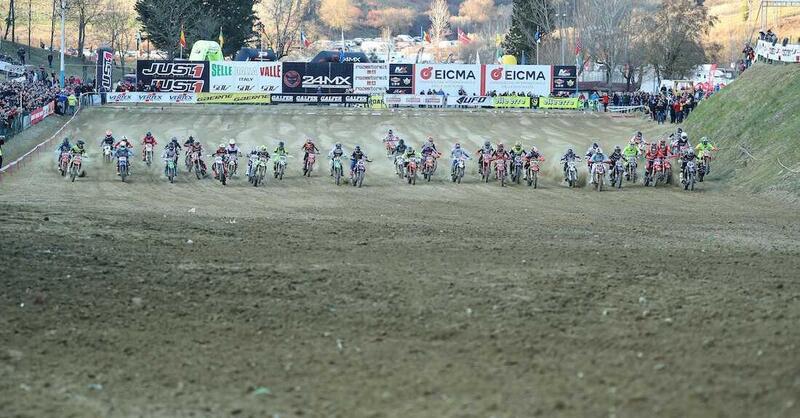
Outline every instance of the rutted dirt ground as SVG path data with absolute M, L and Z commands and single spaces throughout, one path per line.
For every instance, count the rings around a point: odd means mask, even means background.
M 800 218 L 796 208 L 728 193 L 714 174 L 695 193 L 630 186 L 618 191 L 569 190 L 558 182 L 553 157 L 569 143 L 583 149 L 595 137 L 607 146 L 622 142 L 638 127 L 654 128 L 636 119 L 513 113 L 395 112 L 297 108 L 257 111 L 247 108 L 178 109 L 168 111 L 93 109 L 80 117 L 70 134 L 93 139 L 87 177 L 70 184 L 53 172 L 54 157 L 44 154 L 0 185 L 0 416 L 25 417 L 229 416 L 332 417 L 613 417 L 791 417 L 800 415 L 800 260 Z M 118 135 L 140 136 L 148 128 L 160 138 L 197 132 L 201 139 L 234 135 L 245 147 L 282 138 L 297 152 L 304 134 L 318 138 L 326 153 L 333 141 L 365 145 L 373 158 L 364 188 L 336 187 L 322 169 L 309 179 L 299 177 L 300 154 L 290 161 L 290 177 L 255 189 L 239 178 L 226 188 L 209 179 L 198 181 L 183 174 L 173 186 L 160 175 L 161 165 L 147 169 L 137 162 L 130 184 L 124 184 L 97 157 L 96 141 L 109 126 Z M 451 185 L 442 169 L 431 184 L 401 185 L 376 140 L 389 126 L 418 145 L 424 134 L 433 133 L 447 146 L 457 137 L 472 150 L 487 136 L 511 141 L 516 130 L 547 153 L 550 173 L 539 189 L 479 184 L 473 167 L 467 184 Z

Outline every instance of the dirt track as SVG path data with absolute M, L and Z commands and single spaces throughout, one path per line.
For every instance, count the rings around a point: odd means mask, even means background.
M 584 116 L 471 113 L 386 113 L 298 108 L 257 113 L 248 108 L 202 110 L 180 108 L 167 111 L 94 109 L 80 117 L 71 133 L 97 143 L 104 129 L 139 137 L 148 128 L 159 138 L 196 132 L 201 140 L 233 135 L 246 147 L 283 138 L 296 153 L 287 180 L 256 189 L 239 179 L 226 188 L 209 179 L 198 181 L 183 174 L 173 186 L 160 175 L 161 165 L 148 169 L 137 163 L 130 184 L 122 184 L 93 148 L 87 177 L 71 185 L 53 171 L 54 158 L 46 154 L 0 184 L 0 284 L 0 416 L 53 417 L 199 416 L 362 417 L 504 417 L 553 416 L 788 417 L 800 415 L 800 283 L 800 219 L 795 208 L 729 194 L 714 175 L 694 193 L 637 186 L 602 193 L 567 189 L 558 182 L 553 158 L 570 143 L 582 151 L 593 137 L 606 146 L 622 142 L 639 126 L 650 136 L 653 126 L 637 120 Z M 429 132 L 448 145 L 457 137 L 473 151 L 486 136 L 510 141 L 521 126 L 525 145 L 533 142 L 547 154 L 549 175 L 539 190 L 479 184 L 472 167 L 468 184 L 452 185 L 441 170 L 432 184 L 402 185 L 394 176 L 377 139 L 390 126 L 417 146 Z M 310 179 L 299 178 L 300 140 L 307 134 L 319 139 L 325 153 L 334 141 L 366 146 L 373 159 L 364 188 L 336 187 L 322 169 Z

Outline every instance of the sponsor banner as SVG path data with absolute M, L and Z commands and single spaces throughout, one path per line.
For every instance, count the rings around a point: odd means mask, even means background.
M 382 95 L 374 95 L 370 96 L 369 101 L 370 108 L 377 109 L 381 109 L 386 108 L 386 105 L 384 101 L 384 96 Z
M 381 94 L 385 93 L 389 86 L 389 64 L 377 64 L 357 63 L 353 65 L 353 92 L 356 94 Z
M 301 94 L 285 93 L 280 94 L 272 94 L 270 98 L 272 103 L 288 103 L 311 104 L 343 104 L 369 106 L 370 102 L 370 96 L 354 94 L 350 95 Z
M 110 48 L 99 48 L 97 51 L 96 74 L 95 83 L 95 90 L 102 92 L 109 92 L 113 91 L 113 82 L 112 78 L 113 62 L 114 57 L 113 52 Z
M 516 93 L 540 95 L 548 95 L 551 91 L 551 67 L 548 65 L 484 65 L 482 72 L 482 81 L 480 94 L 485 95 L 493 91 L 498 94 L 509 93 Z
M 491 107 L 493 103 L 492 97 L 486 96 L 447 96 L 446 102 L 448 106 L 469 107 Z
M 794 44 L 788 44 L 782 47 L 781 43 L 776 43 L 774 47 L 771 42 L 759 40 L 756 46 L 755 51 L 757 55 L 773 61 L 800 63 L 800 45 Z
M 0 71 L 6 72 L 10 74 L 21 75 L 25 73 L 25 67 L 21 65 L 16 65 L 9 63 L 5 61 L 0 61 Z
M 579 98 L 561 98 L 543 97 L 538 98 L 538 107 L 546 109 L 579 109 L 581 104 Z
M 208 93 L 196 93 L 196 103 L 201 104 L 205 103 L 208 104 L 270 104 L 270 93 L 220 93 L 210 92 Z
M 136 103 L 140 94 L 135 92 L 122 92 L 118 93 L 106 93 L 106 103 Z
M 106 93 L 106 103 L 161 103 L 165 104 L 174 103 L 197 103 L 197 95 L 193 93 L 174 93 L 152 92 L 148 93 L 144 92 L 123 92 L 119 93 Z
M 152 86 L 160 92 L 179 93 L 209 92 L 209 61 L 178 61 L 156 60 L 138 60 L 137 65 L 137 80 L 148 86 Z
M 210 85 L 208 91 L 226 93 L 280 93 L 282 82 L 282 63 L 277 62 L 235 61 L 209 62 L 210 74 Z
M 437 91 L 442 90 L 447 94 L 451 96 L 459 96 L 459 90 L 463 89 L 467 95 L 481 94 L 481 65 L 439 64 L 418 64 L 414 66 L 415 73 L 413 87 L 416 93 L 423 91 L 433 90 Z
M 577 73 L 576 66 L 553 66 L 552 89 L 552 93 L 574 93 L 577 89 Z
M 388 94 L 415 94 L 414 87 L 414 64 L 389 64 Z
M 40 122 L 50 115 L 54 113 L 55 107 L 55 102 L 51 102 L 46 105 L 42 107 L 35 109 L 30 115 L 30 125 L 34 125 Z
M 353 64 L 343 63 L 307 63 L 283 62 L 282 93 L 327 94 L 343 94 L 352 92 L 353 86 Z
M 409 106 L 445 106 L 445 96 L 435 95 L 417 95 L 395 94 L 389 94 L 384 96 L 384 101 L 386 105 Z
M 498 96 L 493 98 L 493 106 L 496 108 L 531 108 L 531 98 L 526 96 Z

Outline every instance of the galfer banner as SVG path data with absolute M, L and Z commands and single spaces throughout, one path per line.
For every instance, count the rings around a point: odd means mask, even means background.
M 270 104 L 270 93 L 222 93 L 210 92 L 208 93 L 196 93 L 196 103 L 201 104 Z
M 96 68 L 95 87 L 96 91 L 105 92 L 109 92 L 113 91 L 113 80 L 112 76 L 113 66 L 113 57 L 114 59 L 113 51 L 109 48 L 97 48 L 97 55 Z
M 139 92 L 122 92 L 120 93 L 109 93 L 106 95 L 107 103 L 143 103 L 162 104 L 197 103 L 197 95 L 193 93 L 187 93 Z
M 391 105 L 402 106 L 445 106 L 445 96 L 435 95 L 420 95 L 398 94 L 388 94 L 384 96 L 384 102 L 387 106 Z
M 437 64 L 415 64 L 414 88 L 417 93 L 423 91 L 433 90 L 437 91 L 442 90 L 447 94 L 454 96 L 458 95 L 461 88 L 469 95 L 481 94 L 481 65 Z
M 137 63 L 137 80 L 148 86 L 152 86 L 160 92 L 192 93 L 204 92 L 208 92 L 209 86 L 209 73 L 208 68 L 209 62 L 205 61 L 178 61 L 156 60 L 139 60 Z
M 343 63 L 311 63 L 283 62 L 282 93 L 308 94 L 345 94 L 353 91 L 353 64 Z
M 545 109 L 578 109 L 580 106 L 580 100 L 577 98 L 560 98 L 544 97 L 540 97 L 538 101 L 538 107 Z
M 235 61 L 221 61 L 219 62 L 210 62 L 210 92 L 231 93 L 280 93 L 282 81 L 282 63 L 277 62 Z
M 389 64 L 381 63 L 372 64 L 370 63 L 355 63 L 353 66 L 353 92 L 357 94 L 379 94 L 386 93 L 389 86 Z
M 388 94 L 415 94 L 414 87 L 414 64 L 389 64 Z
M 497 96 L 493 98 L 493 107 L 498 108 L 531 108 L 531 98 L 526 96 Z
M 576 66 L 572 65 L 573 66 L 553 66 L 552 93 L 559 94 L 575 93 L 577 88 L 577 77 Z
M 467 107 L 492 107 L 493 103 L 492 97 L 486 96 L 447 96 L 446 102 L 448 106 Z
M 551 67 L 548 65 L 484 65 L 482 71 L 482 81 L 480 95 L 486 95 L 493 91 L 499 94 L 509 93 L 543 95 L 548 95 L 551 91 Z
M 368 106 L 370 102 L 370 95 L 351 94 L 343 95 L 337 95 L 333 94 L 329 95 L 281 93 L 283 94 L 272 94 L 270 98 L 271 103 L 287 103 L 310 104 L 340 104 Z

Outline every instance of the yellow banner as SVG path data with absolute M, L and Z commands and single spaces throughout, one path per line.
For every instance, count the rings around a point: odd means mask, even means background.
M 522 96 L 499 96 L 493 98 L 493 107 L 498 108 L 529 108 L 531 102 L 530 97 Z
M 370 108 L 375 109 L 381 109 L 386 108 L 383 97 L 382 95 L 371 95 L 369 101 Z
M 270 104 L 270 93 L 197 93 L 197 103 L 216 104 Z
M 539 97 L 539 108 L 562 109 L 580 109 L 580 102 L 578 98 L 555 98 Z

